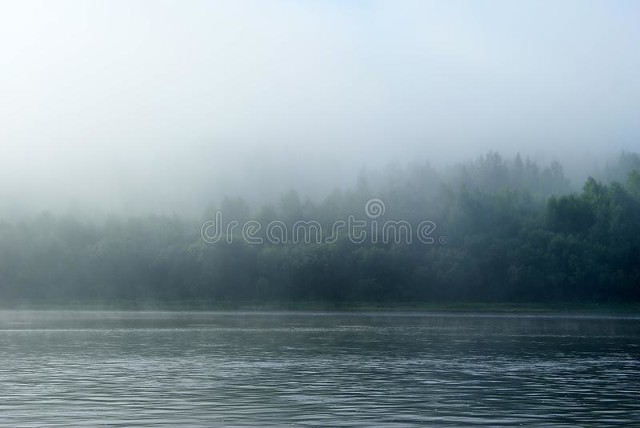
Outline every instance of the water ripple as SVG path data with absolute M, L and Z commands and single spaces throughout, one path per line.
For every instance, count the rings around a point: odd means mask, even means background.
M 57 426 L 326 426 L 361 427 L 444 426 L 640 426 L 640 339 L 640 319 L 538 318 L 399 316 L 290 314 L 140 313 L 45 313 L 0 313 L 0 426 L 14 427 Z

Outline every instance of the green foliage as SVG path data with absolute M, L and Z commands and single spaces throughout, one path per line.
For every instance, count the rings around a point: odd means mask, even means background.
M 240 239 L 208 245 L 200 237 L 200 223 L 172 217 L 112 218 L 98 225 L 46 214 L 14 222 L 0 222 L 0 300 L 5 301 L 129 300 L 134 301 L 280 301 L 285 300 L 347 302 L 454 301 L 569 301 L 640 300 L 640 173 L 630 169 L 625 185 L 588 180 L 580 193 L 568 194 L 568 183 L 557 163 L 543 169 L 528 159 L 506 160 L 496 153 L 492 153 L 449 172 L 438 173 L 427 164 L 414 164 L 405 169 L 394 166 L 378 174 L 362 175 L 355 189 L 334 191 L 326 200 L 315 204 L 291 192 L 278 201 L 253 212 L 242 199 L 225 199 L 220 206 L 226 217 L 241 221 L 258 220 L 264 225 L 279 219 L 289 226 L 298 220 L 318 220 L 327 231 L 333 221 L 352 215 L 363 220 L 365 201 L 378 196 L 387 203 L 387 217 L 413 222 L 427 219 L 436 222 L 438 236 L 447 236 L 447 243 L 384 244 L 368 242 L 356 245 L 343 236 L 335 243 L 249 245 Z M 624 168 L 636 164 L 637 154 L 625 154 Z

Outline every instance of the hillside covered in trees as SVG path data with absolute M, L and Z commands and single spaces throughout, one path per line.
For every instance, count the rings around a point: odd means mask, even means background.
M 587 302 L 640 301 L 640 155 L 623 152 L 618 163 L 573 189 L 557 162 L 544 167 L 520 156 L 507 160 L 494 152 L 441 172 L 424 163 L 365 173 L 351 189 L 335 191 L 321 202 L 307 200 L 292 191 L 270 205 L 254 210 L 240 198 L 227 198 L 199 220 L 158 216 L 130 218 L 112 217 L 102 222 L 43 213 L 18 220 L 0 221 L 0 301 L 4 304 L 64 302 L 277 302 L 315 301 L 338 302 L 405 302 L 456 301 L 500 302 Z M 368 230 L 382 225 L 385 220 L 402 221 L 414 226 L 426 221 L 433 225 L 427 238 L 401 241 L 368 238 L 358 243 L 345 233 L 332 239 L 276 242 L 265 238 L 266 225 L 275 222 L 290 233 L 299 221 L 312 222 L 329 232 L 337 220 L 351 218 Z M 235 220 L 239 225 L 213 243 L 203 239 L 204 224 L 210 223 L 219 211 L 227 223 Z M 241 227 L 249 222 L 263 226 L 254 236 L 263 238 L 259 245 L 242 240 Z M 373 198 L 384 203 L 384 213 L 369 214 L 364 209 Z

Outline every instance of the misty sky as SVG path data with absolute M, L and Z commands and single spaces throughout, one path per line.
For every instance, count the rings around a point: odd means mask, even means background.
M 116 211 L 198 212 L 225 193 L 267 199 L 292 187 L 321 192 L 355 176 L 363 166 L 418 159 L 440 162 L 474 157 L 490 149 L 563 159 L 596 158 L 609 149 L 640 149 L 640 1 L 164 1 L 0 1 L 0 199 L 14 207 Z

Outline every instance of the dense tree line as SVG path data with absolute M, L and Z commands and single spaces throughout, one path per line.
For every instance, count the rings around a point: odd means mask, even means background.
M 572 192 L 559 163 L 543 167 L 519 156 L 506 161 L 498 153 L 491 153 L 443 172 L 422 163 L 363 174 L 352 189 L 335 191 L 320 203 L 303 199 L 292 190 L 275 203 L 253 211 L 241 198 L 226 198 L 218 208 L 228 221 L 235 220 L 240 225 L 215 243 L 208 243 L 201 237 L 201 225 L 212 218 L 215 208 L 199 221 L 159 216 L 126 219 L 114 217 L 100 223 L 44 213 L 17 221 L 0 221 L 0 298 L 2 302 L 99 301 L 177 301 L 224 302 L 323 301 L 341 302 L 466 301 L 640 301 L 640 155 L 625 152 L 600 180 L 590 178 L 579 192 Z M 291 232 L 298 221 L 315 221 L 328 231 L 336 220 L 351 217 L 369 227 L 387 219 L 402 220 L 412 225 L 428 219 L 437 227 L 430 235 L 434 242 L 384 242 L 380 239 L 356 243 L 345 233 L 330 242 L 271 242 L 266 239 L 258 245 L 248 243 L 241 237 L 241 225 L 253 220 L 263 226 L 275 221 Z M 363 208 L 374 197 L 385 202 L 385 214 L 374 219 Z M 265 237 L 264 227 L 255 236 Z

